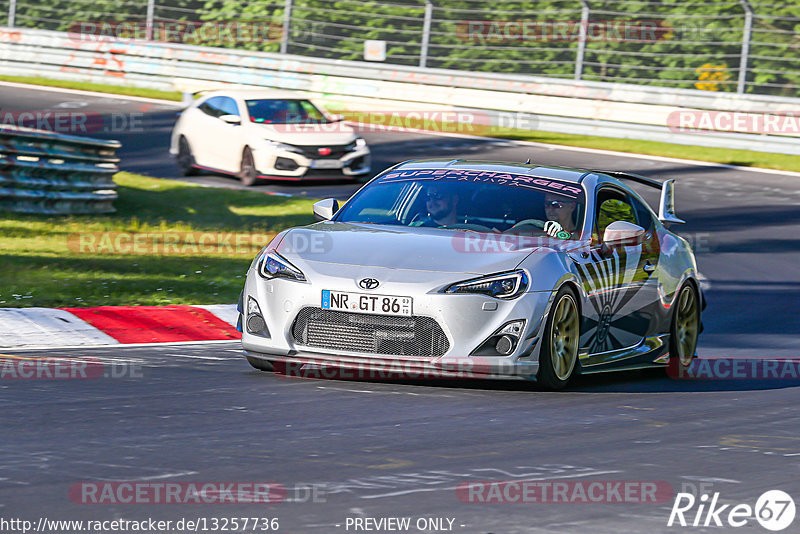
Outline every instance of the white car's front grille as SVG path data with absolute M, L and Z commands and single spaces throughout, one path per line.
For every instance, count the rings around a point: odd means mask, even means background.
M 299 312 L 292 329 L 292 334 L 296 343 L 305 346 L 386 355 L 426 357 L 438 357 L 446 353 L 449 348 L 448 340 L 438 323 L 431 317 L 401 317 L 343 312 L 307 307 Z

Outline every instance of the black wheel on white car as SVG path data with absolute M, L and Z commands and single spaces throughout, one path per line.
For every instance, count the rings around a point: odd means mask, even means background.
M 182 134 L 179 139 L 178 148 L 177 162 L 179 169 L 180 176 L 189 176 L 194 173 L 196 163 L 191 151 L 191 149 L 187 139 Z
M 577 298 L 573 290 L 565 286 L 560 289 L 554 299 L 546 321 L 541 341 L 542 345 L 540 350 L 539 365 L 537 380 L 542 386 L 548 389 L 560 389 L 566 386 L 573 375 L 577 366 L 580 329 L 580 318 L 578 309 Z
M 238 176 L 243 185 L 250 186 L 254 184 L 259 176 L 256 168 L 252 151 L 249 147 L 245 147 L 243 151 L 240 169 Z

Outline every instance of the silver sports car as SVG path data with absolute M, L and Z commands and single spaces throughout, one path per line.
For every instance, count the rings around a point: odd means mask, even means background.
M 436 159 L 407 161 L 380 173 L 340 207 L 334 198 L 316 202 L 313 212 L 321 222 L 280 232 L 258 255 L 249 268 L 239 305 L 242 342 L 247 359 L 257 369 L 299 373 L 323 369 L 348 370 L 340 376 L 533 378 L 548 388 L 562 388 L 576 374 L 656 366 L 690 366 L 695 353 L 704 303 L 694 256 L 688 242 L 666 228 L 681 221 L 674 213 L 673 180 L 661 182 L 638 175 L 510 163 Z M 662 190 L 658 216 L 626 182 L 637 182 Z

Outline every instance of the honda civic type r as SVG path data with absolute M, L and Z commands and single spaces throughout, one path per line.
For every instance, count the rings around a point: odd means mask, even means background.
M 176 157 L 180 172 L 187 176 L 198 168 L 238 176 L 244 185 L 251 185 L 259 179 L 292 180 L 351 177 L 357 179 L 370 173 L 370 151 L 365 142 L 340 116 L 331 116 L 311 101 L 291 92 L 256 90 L 229 90 L 212 92 L 203 96 L 182 112 L 172 132 L 170 154 Z
M 239 304 L 239 323 L 245 355 L 252 366 L 266 371 L 281 365 L 353 367 L 402 362 L 403 368 L 455 376 L 466 366 L 476 378 L 535 378 L 547 388 L 562 388 L 575 374 L 676 364 L 687 368 L 694 359 L 704 305 L 695 258 L 688 242 L 666 228 L 682 221 L 674 215 L 673 180 L 663 182 L 632 174 L 506 163 L 454 160 L 414 160 L 388 169 L 366 184 L 340 208 L 332 198 L 314 204 L 317 223 L 281 232 L 259 253 L 250 266 Z M 633 181 L 662 190 L 658 216 L 629 185 Z

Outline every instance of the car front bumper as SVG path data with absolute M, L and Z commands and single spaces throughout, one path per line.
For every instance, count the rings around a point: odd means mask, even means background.
M 328 277 L 315 273 L 313 283 L 279 279 L 265 280 L 252 269 L 248 273 L 242 296 L 242 343 L 246 356 L 268 362 L 280 362 L 298 371 L 308 364 L 328 366 L 333 365 L 380 376 L 382 370 L 407 373 L 407 378 L 415 378 L 415 373 L 421 373 L 426 377 L 439 376 L 446 378 L 532 378 L 538 371 L 540 325 L 552 298 L 552 292 L 529 292 L 513 300 L 502 300 L 480 295 L 457 295 L 440 293 L 438 289 L 464 278 L 463 274 L 426 272 L 420 281 L 414 280 L 414 272 L 396 275 L 393 281 L 390 268 L 380 273 L 373 268 L 371 273 L 386 281 L 378 290 L 367 292 L 353 287 L 357 276 Z M 293 329 L 300 313 L 311 308 L 318 310 L 321 306 L 321 291 L 326 290 L 397 296 L 413 296 L 413 317 L 432 318 L 447 337 L 448 347 L 444 354 L 418 356 L 368 352 L 302 344 L 295 336 Z M 524 319 L 526 325 L 509 355 L 475 355 L 477 349 L 507 323 Z M 266 325 L 266 335 L 248 332 L 247 309 L 250 297 L 257 303 Z M 346 313 L 355 317 L 362 314 Z
M 350 176 L 361 176 L 369 173 L 371 169 L 371 152 L 366 146 L 347 153 L 339 158 L 317 159 L 311 159 L 302 154 L 286 150 L 256 149 L 254 153 L 255 165 L 260 175 L 265 178 L 299 179 Z

